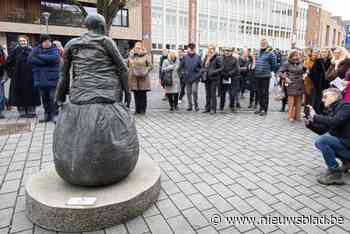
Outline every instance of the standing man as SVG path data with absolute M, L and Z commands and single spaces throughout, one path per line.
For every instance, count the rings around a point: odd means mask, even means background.
M 235 105 L 237 96 L 237 92 L 239 92 L 239 83 L 240 73 L 239 60 L 235 57 L 233 57 L 232 50 L 227 48 L 224 50 L 223 63 L 224 68 L 223 70 L 221 78 L 221 90 L 220 107 L 220 111 L 223 111 L 224 109 L 226 98 L 226 94 L 228 91 L 230 98 L 230 108 L 232 112 L 235 112 Z
M 60 56 L 59 51 L 56 46 L 52 44 L 49 35 L 45 34 L 40 36 L 39 46 L 35 47 L 29 56 L 28 61 L 33 65 L 33 71 L 34 85 L 39 88 L 41 98 L 44 106 L 45 114 L 43 119 L 38 121 L 42 123 L 51 121 L 55 122 L 58 112 L 56 104 L 54 103 L 55 91 L 59 77 L 59 72 Z
M 254 113 L 262 116 L 268 115 L 267 114 L 269 102 L 269 89 L 271 74 L 276 68 L 276 57 L 272 49 L 269 45 L 267 39 L 262 39 L 260 44 L 261 48 L 257 55 L 256 60 L 255 72 L 255 76 L 257 88 L 257 92 L 259 103 L 259 109 Z
M 188 45 L 188 51 L 186 55 L 184 56 L 183 61 L 180 66 L 180 69 L 183 73 L 183 78 L 185 83 L 187 96 L 188 100 L 188 106 L 187 111 L 191 111 L 193 110 L 193 106 L 194 104 L 194 109 L 197 113 L 199 111 L 198 98 L 198 85 L 200 80 L 201 74 L 201 57 L 195 52 L 196 46 L 193 42 Z

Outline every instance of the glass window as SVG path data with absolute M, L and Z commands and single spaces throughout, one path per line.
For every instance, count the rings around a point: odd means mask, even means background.
M 129 14 L 128 9 L 123 9 L 118 12 L 116 17 L 115 18 L 112 23 L 113 26 L 125 27 L 129 27 Z

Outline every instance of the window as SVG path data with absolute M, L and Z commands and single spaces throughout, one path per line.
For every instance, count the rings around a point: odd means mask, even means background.
M 325 43 L 327 47 L 329 45 L 329 41 L 330 27 L 331 26 L 327 25 L 326 30 L 326 34 Z
M 152 49 L 156 49 L 157 48 L 157 44 L 156 43 L 152 43 Z
M 272 29 L 268 29 L 268 36 L 272 36 L 273 34 L 273 30 Z
M 258 27 L 254 27 L 254 32 L 253 30 L 254 35 L 259 35 L 259 28 Z
M 248 34 L 252 34 L 252 27 L 251 26 L 247 26 L 246 29 L 246 33 Z
M 117 14 L 117 15 L 113 21 L 112 24 L 114 26 L 125 27 L 129 27 L 129 13 L 128 9 L 121 9 Z

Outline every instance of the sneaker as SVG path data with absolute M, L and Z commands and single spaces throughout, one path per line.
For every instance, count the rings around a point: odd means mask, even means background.
M 346 160 L 342 159 L 341 162 L 342 160 L 342 167 L 341 165 L 340 170 L 344 173 L 348 173 L 350 169 L 350 160 Z
M 257 109 L 258 108 L 258 104 L 255 104 L 254 107 L 254 109 Z
M 240 103 L 237 103 L 236 107 L 237 109 L 241 109 L 241 107 Z
M 185 109 L 188 111 L 192 111 L 194 109 L 190 108 Z
M 317 178 L 317 182 L 324 185 L 341 185 L 345 184 L 344 180 L 343 179 L 342 174 L 340 170 L 340 169 L 332 171 L 328 170 L 326 174 L 322 175 L 321 176 Z
M 267 112 L 265 111 L 263 111 L 258 115 L 262 116 L 266 116 L 267 114 Z
M 254 112 L 254 114 L 258 114 L 257 115 L 261 113 L 262 111 L 263 110 L 258 110 Z
M 210 110 L 205 110 L 201 113 L 210 113 Z
M 174 111 L 174 108 L 172 107 L 171 106 L 170 111 Z
M 55 125 L 57 121 L 57 116 L 54 116 L 52 119 L 52 121 Z
M 251 104 L 249 104 L 248 109 L 252 109 L 253 107 L 253 105 Z

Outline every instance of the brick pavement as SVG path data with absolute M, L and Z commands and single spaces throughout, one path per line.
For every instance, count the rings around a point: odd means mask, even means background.
M 312 145 L 315 135 L 304 128 L 302 123 L 289 124 L 286 115 L 273 111 L 266 117 L 258 117 L 245 110 L 237 114 L 222 113 L 212 116 L 200 113 L 188 113 L 184 111 L 173 113 L 167 112 L 167 103 L 159 101 L 161 93 L 158 89 L 151 94 L 150 109 L 146 116 L 136 116 L 141 149 L 140 157 L 150 157 L 159 163 L 162 170 L 162 189 L 158 202 L 141 216 L 119 226 L 96 232 L 100 234 L 128 233 L 132 234 L 151 233 L 288 233 L 350 233 L 350 176 L 346 176 L 347 185 L 339 187 L 325 187 L 317 184 L 314 178 L 326 168 L 319 154 Z M 52 163 L 52 140 L 53 124 L 44 124 L 32 123 L 32 131 L 19 134 L 0 136 L 0 234 L 15 233 L 53 233 L 32 225 L 24 215 L 24 194 L 23 185 L 29 176 Z M 344 225 L 272 225 L 254 224 L 234 225 L 223 222 L 215 225 L 209 221 L 216 214 L 223 216 L 252 217 L 269 216 L 332 215 L 345 217 Z M 8 123 L 18 122 L 14 113 L 10 113 Z M 272 109 L 276 109 L 278 105 L 274 103 Z

